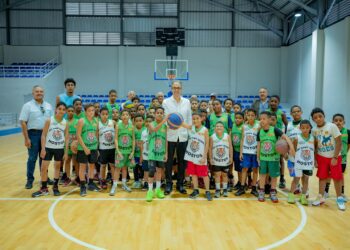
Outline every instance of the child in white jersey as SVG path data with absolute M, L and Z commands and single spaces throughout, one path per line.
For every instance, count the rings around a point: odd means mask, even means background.
M 197 198 L 199 196 L 198 181 L 198 177 L 203 178 L 206 191 L 205 194 L 208 201 L 211 201 L 212 199 L 209 189 L 209 182 L 207 160 L 207 156 L 209 148 L 209 136 L 208 131 L 206 127 L 202 125 L 201 113 L 197 112 L 192 114 L 192 119 L 193 127 L 183 122 L 182 126 L 188 129 L 189 133 L 189 141 L 186 150 L 185 155 L 185 159 L 187 162 L 187 175 L 192 176 L 193 186 L 193 191 L 189 197 L 193 199 Z
M 101 164 L 100 173 L 100 185 L 102 189 L 107 189 L 106 172 L 106 167 L 108 163 L 111 168 L 112 177 L 114 172 L 115 166 L 115 129 L 116 123 L 111 119 L 109 119 L 109 112 L 107 107 L 103 107 L 100 111 L 100 117 L 98 125 L 99 141 L 99 163 Z
M 222 194 L 226 198 L 228 195 L 228 189 L 227 191 L 228 183 L 228 174 L 229 168 L 232 163 L 233 159 L 233 149 L 231 139 L 229 135 L 224 131 L 224 124 L 220 121 L 218 121 L 215 126 L 215 133 L 210 137 L 209 156 L 210 161 L 213 170 L 215 174 L 215 187 L 216 189 L 215 194 L 215 198 L 219 198 Z M 220 182 L 222 176 L 223 188 L 223 193 L 220 192 L 221 187 Z
M 66 120 L 63 118 L 66 112 L 66 106 L 64 102 L 59 102 L 56 107 L 55 115 L 46 121 L 43 130 L 41 138 L 41 142 L 42 148 L 40 156 L 43 159 L 41 169 L 41 187 L 39 191 L 33 193 L 32 196 L 33 198 L 45 195 L 48 195 L 47 181 L 48 179 L 48 168 L 51 160 L 54 158 L 54 168 L 55 166 L 54 174 L 54 178 L 53 193 L 56 197 L 60 195 L 58 188 L 59 175 L 61 163 L 66 155 L 67 158 L 68 140 L 68 126 Z M 64 153 L 66 148 L 66 154 Z
M 302 120 L 300 123 L 300 128 L 301 134 L 296 135 L 293 140 L 293 144 L 296 152 L 294 160 L 294 177 L 291 186 L 290 192 L 288 196 L 288 203 L 294 204 L 295 200 L 294 193 L 296 188 L 302 176 L 302 193 L 300 201 L 302 205 L 308 205 L 307 195 L 309 176 L 312 176 L 313 172 L 315 153 L 315 140 L 311 133 L 312 126 L 309 120 Z

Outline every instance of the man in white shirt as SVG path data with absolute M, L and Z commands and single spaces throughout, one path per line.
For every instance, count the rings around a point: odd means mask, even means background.
M 168 158 L 166 166 L 166 178 L 167 186 L 166 184 L 165 194 L 168 195 L 172 192 L 173 183 L 172 185 L 172 171 L 174 155 L 176 148 L 178 165 L 177 182 L 177 189 L 180 193 L 185 194 L 187 193 L 183 186 L 184 179 L 186 166 L 186 162 L 184 158 L 188 140 L 188 132 L 186 128 L 180 127 L 179 129 L 175 130 L 168 128 L 167 138 L 168 142 Z M 171 86 L 172 96 L 164 100 L 163 105 L 166 115 L 176 112 L 180 113 L 183 117 L 185 123 L 192 124 L 191 104 L 189 100 L 181 96 L 182 90 L 182 85 L 180 81 L 174 81 Z
M 34 177 L 34 173 L 36 161 L 41 150 L 41 136 L 45 121 L 53 115 L 52 106 L 47 102 L 43 100 L 44 95 L 44 91 L 42 87 L 35 85 L 32 90 L 33 99 L 23 105 L 19 118 L 21 123 L 22 131 L 24 137 L 25 143 L 24 143 L 28 150 L 27 171 L 27 182 L 25 186 L 26 189 L 31 189 L 33 185 Z M 39 164 L 41 167 L 41 159 L 39 156 Z

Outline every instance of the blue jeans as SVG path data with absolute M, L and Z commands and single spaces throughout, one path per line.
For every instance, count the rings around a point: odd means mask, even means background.
M 29 181 L 33 182 L 34 181 L 34 177 L 35 165 L 38 157 L 39 155 L 39 165 L 41 169 L 41 165 L 42 159 L 40 158 L 41 146 L 41 137 L 42 131 L 36 130 L 28 130 L 28 135 L 31 142 L 31 148 L 28 149 L 27 171 L 27 181 Z

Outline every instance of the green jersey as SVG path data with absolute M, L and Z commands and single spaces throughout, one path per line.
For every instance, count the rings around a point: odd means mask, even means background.
M 119 111 L 120 109 L 120 107 L 117 103 L 111 104 L 108 102 L 106 105 L 106 107 L 108 110 L 109 117 L 107 118 L 112 119 L 113 110 L 115 110 Z
M 81 112 L 79 115 L 75 114 L 73 116 L 74 119 L 78 119 L 79 121 L 80 118 L 84 118 L 85 116 L 85 112 Z
M 119 121 L 118 124 L 118 148 L 122 155 L 123 154 L 130 154 L 132 153 L 133 137 L 133 132 L 134 128 L 133 128 L 132 124 L 128 123 L 126 126 L 122 121 Z
M 342 164 L 346 164 L 347 162 L 348 145 L 349 140 L 348 139 L 349 136 L 348 131 L 346 128 L 342 128 L 340 132 L 341 132 L 342 146 L 341 152 L 342 160 Z
M 234 123 L 232 128 L 231 135 L 232 142 L 233 148 L 235 152 L 240 152 L 240 147 L 242 135 L 243 122 L 242 124 L 238 126 Z
M 222 113 L 219 117 L 214 114 L 216 113 L 212 113 L 209 117 L 210 125 L 209 132 L 209 136 L 213 135 L 214 133 L 215 127 L 217 122 L 220 121 L 224 124 L 225 132 L 228 133 L 229 128 L 229 124 L 228 119 L 229 115 L 226 113 Z
M 84 121 L 84 124 L 83 124 L 81 136 L 84 143 L 87 148 L 91 150 L 97 150 L 98 144 L 97 131 L 98 127 L 98 123 L 96 118 L 94 118 L 90 121 L 85 117 L 81 119 L 85 120 Z M 84 150 L 82 146 L 79 143 L 78 148 L 78 150 Z
M 263 129 L 259 130 L 260 136 L 260 160 L 267 161 L 278 161 L 280 160 L 280 156 L 277 152 L 275 148 L 277 140 L 277 138 L 274 131 L 275 129 L 274 127 L 270 126 L 269 130 L 267 132 Z
M 284 126 L 283 122 L 282 115 L 283 114 L 282 110 L 278 109 L 275 112 L 270 109 L 267 109 L 267 111 L 275 113 L 277 117 L 277 120 L 276 127 L 282 130 L 283 130 L 283 124 Z
M 166 154 L 167 133 L 167 128 L 165 124 L 163 124 L 159 130 L 155 132 L 149 133 L 148 141 L 149 143 L 149 147 L 148 159 L 154 161 L 159 161 L 163 162 Z M 153 127 L 155 127 L 159 124 L 155 121 L 153 121 L 152 124 Z
M 134 156 L 136 157 L 140 157 L 140 153 L 141 153 L 140 149 L 140 145 L 143 143 L 141 139 L 141 136 L 142 132 L 147 128 L 143 127 L 141 129 L 137 129 L 135 126 L 135 147 Z
M 70 156 L 73 152 L 71 150 L 71 143 L 78 138 L 76 136 L 77 126 L 79 119 L 75 119 L 74 116 L 72 119 L 67 121 L 68 123 L 68 128 L 69 140 L 68 153 Z

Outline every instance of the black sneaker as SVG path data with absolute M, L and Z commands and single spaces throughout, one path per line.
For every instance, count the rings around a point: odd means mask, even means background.
M 258 190 L 257 192 L 256 188 L 253 187 L 251 193 L 252 194 L 256 197 L 260 196 L 259 195 Z
M 25 184 L 25 189 L 32 189 L 33 185 L 33 181 L 27 181 L 26 186 Z
M 194 191 L 190 194 L 189 198 L 194 199 L 198 197 L 199 195 L 199 191 L 197 189 L 193 190 Z
M 59 187 L 53 187 L 53 192 L 54 196 L 60 196 L 61 194 L 58 188 Z
M 222 197 L 223 196 L 224 197 L 228 197 L 228 190 L 227 189 L 223 189 Z
M 206 197 L 208 201 L 212 201 L 212 197 L 210 191 L 206 191 L 205 194 Z
M 164 194 L 167 195 L 169 195 L 172 191 L 172 187 L 173 189 L 172 184 L 173 183 L 168 183 L 166 186 Z
M 89 183 L 88 186 L 88 190 L 90 191 L 99 192 L 101 189 L 94 183 Z
M 286 182 L 284 178 L 282 179 L 283 178 L 280 179 L 279 188 L 284 189 L 286 186 Z
M 144 182 L 142 189 L 143 191 L 147 191 L 148 189 L 148 182 Z
M 241 187 L 235 194 L 235 196 L 240 196 L 244 194 L 245 194 L 245 188 L 246 187 L 242 186 Z
M 47 184 L 50 185 L 54 185 L 54 181 L 49 178 L 47 180 Z
M 64 184 L 67 178 L 67 174 L 64 172 L 62 176 L 59 181 L 59 184 L 62 185 Z
M 220 190 L 216 190 L 214 196 L 216 198 L 220 198 L 221 194 Z
M 240 182 L 237 182 L 235 186 L 234 185 L 233 190 L 238 190 L 242 187 L 241 186 Z
M 187 194 L 187 193 L 186 189 L 182 186 L 181 186 L 177 188 L 177 191 L 182 194 Z
M 84 197 L 85 196 L 87 195 L 86 186 L 87 185 L 84 185 L 80 187 L 80 196 Z
M 45 188 L 40 188 L 40 190 L 38 191 L 33 193 L 32 196 L 34 198 L 42 196 L 45 196 L 49 194 L 48 188 L 47 187 Z

